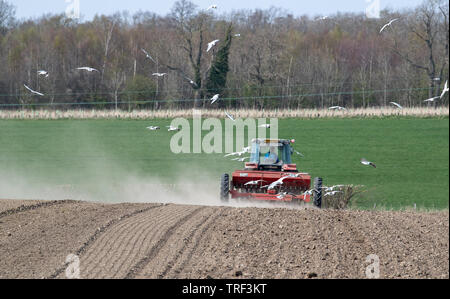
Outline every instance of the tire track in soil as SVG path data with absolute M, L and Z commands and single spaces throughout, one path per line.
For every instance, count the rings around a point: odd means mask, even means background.
M 172 271 L 176 274 L 180 273 L 191 260 L 195 252 L 195 250 L 199 248 L 199 245 L 206 235 L 206 232 L 210 229 L 212 225 L 218 218 L 223 212 L 226 209 L 222 208 L 216 213 L 217 214 L 211 216 L 207 221 L 200 232 L 197 236 L 195 241 L 191 247 L 193 247 L 192 248 L 184 259 L 181 255 L 180 264 L 180 265 L 176 267 L 176 269 Z M 173 269 L 169 269 L 167 270 L 171 270 Z
M 40 202 L 36 204 L 22 205 L 16 208 L 7 210 L 0 212 L 0 219 L 4 217 L 13 215 L 18 213 L 35 210 L 40 208 L 53 206 L 56 205 L 62 204 L 77 203 L 76 201 L 70 200 L 53 200 L 55 201 L 50 201 Z
M 122 278 L 127 274 L 132 265 L 145 256 L 148 250 L 163 236 L 166 231 L 165 227 L 167 227 L 174 223 L 176 225 L 180 218 L 198 209 L 198 207 L 190 206 L 168 205 L 159 206 L 155 209 L 129 218 L 122 222 L 112 226 L 106 233 L 101 235 L 80 260 L 81 278 Z
M 201 211 L 201 216 L 193 217 L 177 230 L 167 242 L 171 245 L 163 257 L 161 252 L 153 258 L 136 278 L 152 279 L 175 278 L 175 273 L 179 273 L 184 266 L 192 257 L 200 241 L 204 236 L 206 232 L 223 211 L 223 208 L 212 208 L 210 207 Z
M 120 273 L 128 270 L 130 266 L 134 264 L 136 260 L 145 255 L 145 248 L 144 244 L 153 242 L 151 240 L 157 240 L 159 236 L 163 232 L 152 229 L 168 221 L 174 221 L 183 215 L 183 209 L 178 206 L 171 206 L 173 207 L 161 208 L 162 212 L 153 216 L 142 215 L 125 223 L 113 229 L 110 233 L 113 237 L 100 240 L 98 247 L 93 247 L 91 251 L 92 257 L 87 255 L 85 263 L 89 265 L 85 272 L 91 277 L 97 278 L 102 277 L 123 277 L 126 273 Z M 169 214 L 166 209 L 171 209 Z M 153 212 L 158 213 L 158 211 Z
M 129 254 L 117 254 L 114 258 L 109 260 L 109 267 L 106 272 L 108 276 L 115 277 L 123 277 L 124 273 L 120 273 L 128 270 L 129 266 L 135 263 L 140 257 L 145 255 L 145 248 L 144 244 L 153 242 L 151 240 L 158 240 L 159 236 L 163 232 L 153 230 L 149 231 L 153 226 L 157 226 L 165 221 L 174 221 L 180 217 L 180 211 L 177 211 L 168 216 L 163 213 L 156 216 L 157 217 L 152 217 L 151 222 L 146 221 L 149 216 L 143 215 L 130 224 L 121 228 L 121 231 L 117 231 L 117 240 L 108 240 L 109 246 L 113 246 L 114 243 L 119 244 L 116 250 L 119 252 L 129 252 Z M 140 233 L 131 233 L 136 231 L 140 231 Z M 97 252 L 105 252 L 105 250 L 100 250 Z M 98 274 L 100 267 L 96 269 Z
M 155 205 L 146 208 L 137 210 L 114 219 L 108 222 L 108 223 L 97 229 L 95 233 L 91 235 L 83 245 L 77 250 L 75 254 L 80 258 L 88 249 L 88 248 L 114 225 L 129 218 L 139 214 L 144 213 L 150 210 L 160 207 L 164 205 Z M 66 269 L 68 267 L 68 263 L 65 263 L 62 267 L 56 270 L 51 276 L 47 277 L 47 279 L 52 279 L 56 278 L 62 274 Z
M 165 232 L 158 241 L 146 254 L 146 255 L 130 268 L 129 272 L 125 275 L 125 279 L 132 279 L 136 277 L 158 254 L 162 249 L 166 246 L 167 242 L 177 229 L 177 228 L 181 226 L 187 222 L 193 217 L 194 217 L 198 214 L 203 210 L 208 209 L 205 207 L 197 207 L 197 208 L 177 221 L 171 226 Z M 183 209 L 186 210 L 186 208 Z

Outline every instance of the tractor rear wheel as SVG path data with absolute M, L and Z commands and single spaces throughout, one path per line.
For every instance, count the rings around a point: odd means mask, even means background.
M 227 174 L 223 174 L 221 178 L 220 191 L 220 197 L 221 201 L 226 202 L 228 202 L 229 198 L 229 175 Z
M 318 177 L 317 176 L 314 180 L 314 187 L 313 198 L 313 202 L 316 207 L 321 208 L 322 206 L 322 178 Z

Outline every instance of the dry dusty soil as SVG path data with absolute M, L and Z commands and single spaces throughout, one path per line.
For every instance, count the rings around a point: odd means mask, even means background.
M 307 209 L 302 210 L 189 206 L 170 204 L 106 204 L 72 201 L 32 201 L 0 200 L 0 278 L 66 278 L 68 268 L 73 269 L 74 260 L 65 261 L 69 254 L 78 255 L 80 278 L 361 278 L 366 278 L 366 268 L 377 262 L 366 258 L 373 253 L 379 257 L 380 278 L 449 278 L 449 211 L 440 212 L 342 211 Z

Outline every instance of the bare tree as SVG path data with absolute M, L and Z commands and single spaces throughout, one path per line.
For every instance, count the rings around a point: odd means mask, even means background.
M 4 0 L 0 0 L 0 34 L 4 34 L 9 26 L 11 26 L 14 20 L 15 14 L 15 7 Z
M 407 21 L 407 30 L 413 34 L 412 43 L 412 49 L 423 46 L 426 51 L 426 55 L 422 55 L 423 52 L 419 49 L 416 53 L 411 53 L 411 48 L 406 45 L 400 45 L 398 35 L 394 40 L 393 51 L 413 66 L 418 69 L 425 71 L 429 80 L 429 97 L 434 97 L 438 92 L 435 87 L 437 74 L 441 75 L 448 64 L 448 4 L 446 4 L 447 8 L 447 14 L 445 10 L 444 0 L 426 0 L 423 4 L 418 7 L 415 12 Z M 445 58 L 437 54 L 441 47 L 446 47 L 447 54 Z M 417 40 L 421 44 L 413 45 Z M 447 27 L 443 33 L 442 26 Z M 444 33 L 447 38 L 441 38 Z M 442 25 L 442 18 L 446 19 Z

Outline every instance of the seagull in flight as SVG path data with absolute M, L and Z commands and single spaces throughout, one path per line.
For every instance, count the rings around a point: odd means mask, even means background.
M 264 182 L 265 182 L 265 181 L 261 179 L 261 180 L 250 181 L 244 184 L 244 186 L 252 185 L 256 185 L 261 182 L 261 183 Z
M 267 186 L 268 190 L 274 189 L 276 186 L 281 185 L 282 185 L 284 180 L 287 178 L 291 178 L 293 176 L 284 176 L 282 177 L 276 181 L 275 181 L 269 185 L 267 185 L 260 188 L 266 188 Z
M 49 74 L 48 72 L 44 70 L 41 70 L 37 72 L 38 74 L 39 75 L 47 77 L 46 78 L 50 75 Z
M 329 18 L 328 16 L 322 16 L 324 17 L 319 17 L 314 20 L 316 21 L 321 20 L 325 20 Z
M 176 127 L 172 126 L 167 126 L 169 132 L 172 131 L 180 131 L 180 129 Z
M 336 191 L 334 190 L 342 187 L 344 187 L 344 185 L 334 185 L 336 186 L 326 187 L 327 186 L 321 188 L 325 190 L 325 192 L 329 192 Z
M 157 131 L 155 130 L 160 130 L 160 127 L 158 126 L 151 126 L 147 127 L 148 130 Z
M 219 8 L 218 7 L 218 6 L 214 4 L 214 5 L 209 6 L 206 10 L 215 9 Z
M 381 34 L 383 30 L 384 31 L 385 28 L 392 25 L 392 23 L 400 19 L 396 18 L 390 21 L 390 22 L 386 24 L 381 28 L 380 32 Z
M 167 75 L 167 73 L 154 73 L 151 75 L 161 77 Z
M 279 198 L 280 200 L 285 198 L 288 194 L 287 192 L 282 192 L 284 193 L 280 193 L 280 194 L 276 196 L 278 200 Z
M 209 43 L 208 44 L 207 52 L 209 52 L 213 46 L 214 47 L 220 40 L 215 40 Z
M 191 85 L 197 86 L 199 86 L 195 83 L 196 82 L 191 79 L 185 76 L 183 77 L 188 80 Z
M 214 95 L 211 99 L 211 104 L 213 104 L 219 99 L 220 95 L 221 94 L 218 94 Z
M 440 99 L 439 95 L 438 97 L 434 97 L 426 100 L 423 101 L 425 102 L 433 102 L 438 99 Z
M 227 154 L 224 157 L 239 155 L 237 156 L 242 156 L 244 154 L 249 152 L 251 147 L 245 147 L 247 148 L 243 148 L 243 150 L 239 152 L 235 152 Z
M 234 37 L 240 37 L 242 35 L 240 34 L 235 34 Z
M 101 72 L 97 70 L 97 69 L 89 67 L 80 67 L 76 69 L 80 70 L 84 70 L 90 72 L 96 71 L 100 73 Z
M 225 112 L 226 115 L 230 120 L 235 121 L 235 119 L 227 112 Z
M 447 80 L 444 86 L 444 88 L 441 94 L 440 99 L 442 99 L 444 97 L 445 93 L 449 92 L 448 81 L 449 80 Z
M 44 96 L 45 95 L 41 93 L 33 90 L 31 88 L 24 84 L 24 87 L 34 94 L 36 94 L 40 96 Z
M 241 158 L 235 158 L 231 160 L 233 161 L 243 162 L 247 159 L 249 159 L 249 157 L 245 157 Z
M 328 192 L 323 195 L 326 196 L 330 196 L 331 195 L 332 196 L 338 193 L 344 193 L 341 191 L 331 191 L 333 192 Z
M 330 109 L 328 110 L 348 110 L 346 108 L 339 106 L 333 106 L 328 108 Z
M 372 166 L 372 167 L 376 168 L 376 165 L 372 162 L 369 161 L 364 158 L 361 159 L 361 164 L 368 166 Z
M 391 102 L 389 103 L 396 106 L 400 109 L 403 109 L 403 107 L 399 104 L 395 102 Z
M 146 56 L 148 58 L 154 62 L 155 64 L 156 62 L 145 49 L 141 49 L 142 51 Z
M 263 124 L 257 127 L 265 128 L 266 128 L 266 129 L 271 127 L 270 124 Z
M 302 156 L 300 157 L 304 157 L 304 155 L 296 150 L 293 151 L 296 153 L 296 154 Z

